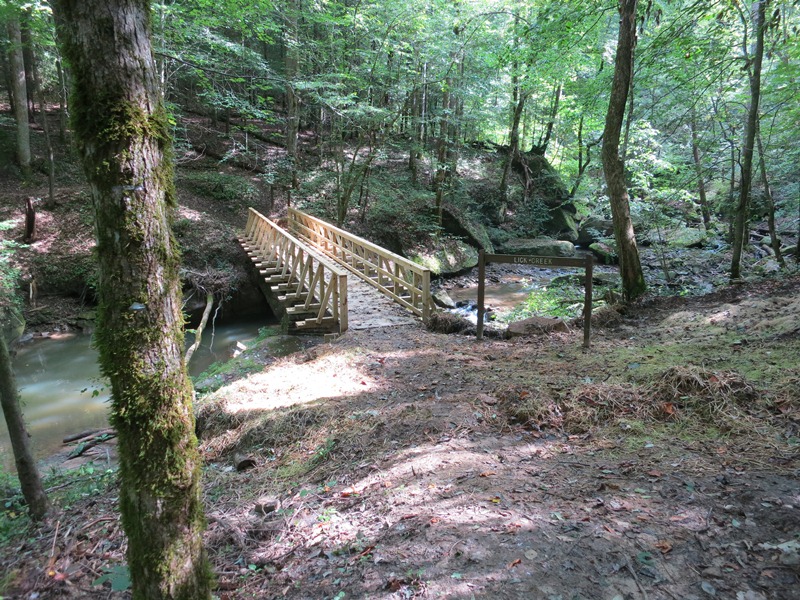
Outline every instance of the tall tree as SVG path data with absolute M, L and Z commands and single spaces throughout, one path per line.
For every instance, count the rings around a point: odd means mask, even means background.
M 736 209 L 733 231 L 732 258 L 730 278 L 734 280 L 741 278 L 741 257 L 744 245 L 749 239 L 749 211 L 752 180 L 754 149 L 758 125 L 764 43 L 765 17 L 768 0 L 756 0 L 752 6 L 752 16 L 754 24 L 755 46 L 751 57 L 745 36 L 743 43 L 744 56 L 747 62 L 750 90 L 750 94 L 742 153 L 741 177 L 738 203 Z M 747 19 L 742 15 L 742 22 L 746 24 Z
M 178 251 L 170 227 L 174 195 L 169 122 L 159 90 L 150 39 L 150 2 L 146 0 L 54 0 L 53 7 L 62 46 L 73 73 L 72 116 L 75 135 L 91 190 L 100 264 L 98 326 L 96 337 L 102 373 L 111 380 L 111 422 L 118 432 L 121 482 L 120 507 L 128 544 L 127 558 L 133 586 L 134 600 L 198 600 L 210 598 L 210 573 L 202 543 L 203 516 L 200 498 L 200 459 L 195 438 L 190 386 L 184 362 Z
M 28 505 L 29 514 L 33 520 L 42 520 L 47 514 L 50 507 L 48 499 L 43 487 L 30 446 L 29 437 L 25 427 L 19 400 L 17 389 L 5 338 L 0 334 L 0 401 L 9 433 L 18 476 L 23 495 Z
M 620 23 L 613 81 L 604 130 L 601 154 L 612 214 L 624 296 L 626 300 L 633 300 L 645 291 L 646 286 L 641 266 L 633 225 L 630 214 L 629 198 L 625 176 L 624 165 L 619 153 L 619 142 L 633 70 L 633 52 L 636 42 L 636 14 L 638 0 L 619 0 Z
M 13 106 L 17 132 L 16 145 L 16 154 L 17 162 L 22 172 L 23 176 L 27 178 L 31 175 L 31 155 L 30 132 L 28 118 L 28 98 L 25 66 L 24 62 L 20 20 L 19 14 L 11 7 L 12 14 L 7 24 L 10 47 L 11 80 L 14 104 Z

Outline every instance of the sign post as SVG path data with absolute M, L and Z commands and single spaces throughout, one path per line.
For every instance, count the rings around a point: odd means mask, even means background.
M 584 331 L 583 348 L 590 348 L 590 335 L 592 308 L 592 290 L 593 268 L 594 261 L 592 256 L 587 254 L 584 258 L 568 258 L 545 256 L 511 255 L 487 254 L 480 249 L 479 260 L 478 303 L 477 326 L 477 339 L 482 341 L 483 337 L 485 310 L 485 265 L 490 262 L 494 263 L 524 265 L 542 268 L 555 268 L 564 267 L 583 268 L 585 272 L 585 293 L 583 314 L 584 318 Z

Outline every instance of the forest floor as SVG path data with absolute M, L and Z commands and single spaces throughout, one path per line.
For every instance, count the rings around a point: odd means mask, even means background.
M 432 333 L 417 325 L 349 332 L 337 340 L 282 359 L 269 359 L 257 344 L 216 377 L 198 403 L 198 425 L 205 462 L 206 545 L 217 576 L 217 598 L 522 598 L 683 599 L 716 597 L 743 600 L 796 598 L 800 574 L 800 343 L 800 277 L 727 288 L 699 298 L 655 298 L 597 320 L 591 350 L 583 350 L 580 330 L 504 341 Z M 22 547 L 2 555 L 3 572 L 13 575 L 9 598 L 124 598 L 129 594 L 91 585 L 102 574 L 116 582 L 125 547 L 116 509 L 116 485 L 75 498 L 51 524 L 30 532 Z
M 703 599 L 797 599 L 800 571 L 800 277 L 776 275 L 694 297 L 649 297 L 624 309 L 605 308 L 594 318 L 591 350 L 582 348 L 581 329 L 506 340 L 434 333 L 418 324 L 354 331 L 285 358 L 270 358 L 263 340 L 198 382 L 198 430 L 205 466 L 206 547 L 216 576 L 216 597 L 222 600 L 253 598 L 328 599 L 362 598 Z M 17 599 L 129 597 L 114 475 L 103 461 L 48 480 L 50 494 L 60 499 L 60 510 L 48 524 L 0 535 L 0 596 Z M 20 253 L 51 250 L 92 230 L 78 191 L 64 193 L 54 213 L 41 212 L 39 241 Z M 43 297 L 34 312 L 42 323 L 72 318 L 60 312 L 67 303 Z M 181 215 L 200 236 L 208 205 L 183 205 Z M 707 255 L 684 273 L 714 272 L 724 260 L 719 255 Z M 19 218 L 19 197 L 1 218 Z M 213 244 L 233 243 L 222 234 Z M 507 272 L 492 273 L 501 282 Z

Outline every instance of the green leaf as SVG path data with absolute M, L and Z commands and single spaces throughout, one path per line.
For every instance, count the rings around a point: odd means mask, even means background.
M 104 584 L 106 582 L 110 582 L 112 591 L 125 591 L 131 587 L 130 573 L 127 565 L 114 565 L 114 566 L 104 568 L 105 574 L 93 581 L 92 585 L 96 586 Z

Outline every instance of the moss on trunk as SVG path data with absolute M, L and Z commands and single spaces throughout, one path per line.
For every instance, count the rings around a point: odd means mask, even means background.
M 75 131 L 92 194 L 100 269 L 97 341 L 102 372 L 112 383 L 112 422 L 118 433 L 121 483 L 120 506 L 128 543 L 128 560 L 133 586 L 133 598 L 150 600 L 211 598 L 209 569 L 202 545 L 203 516 L 200 498 L 200 463 L 191 404 L 191 387 L 184 365 L 178 250 L 170 228 L 174 190 L 168 122 L 157 85 L 149 40 L 149 1 L 61 0 L 53 3 L 60 36 L 76 82 L 72 104 Z

